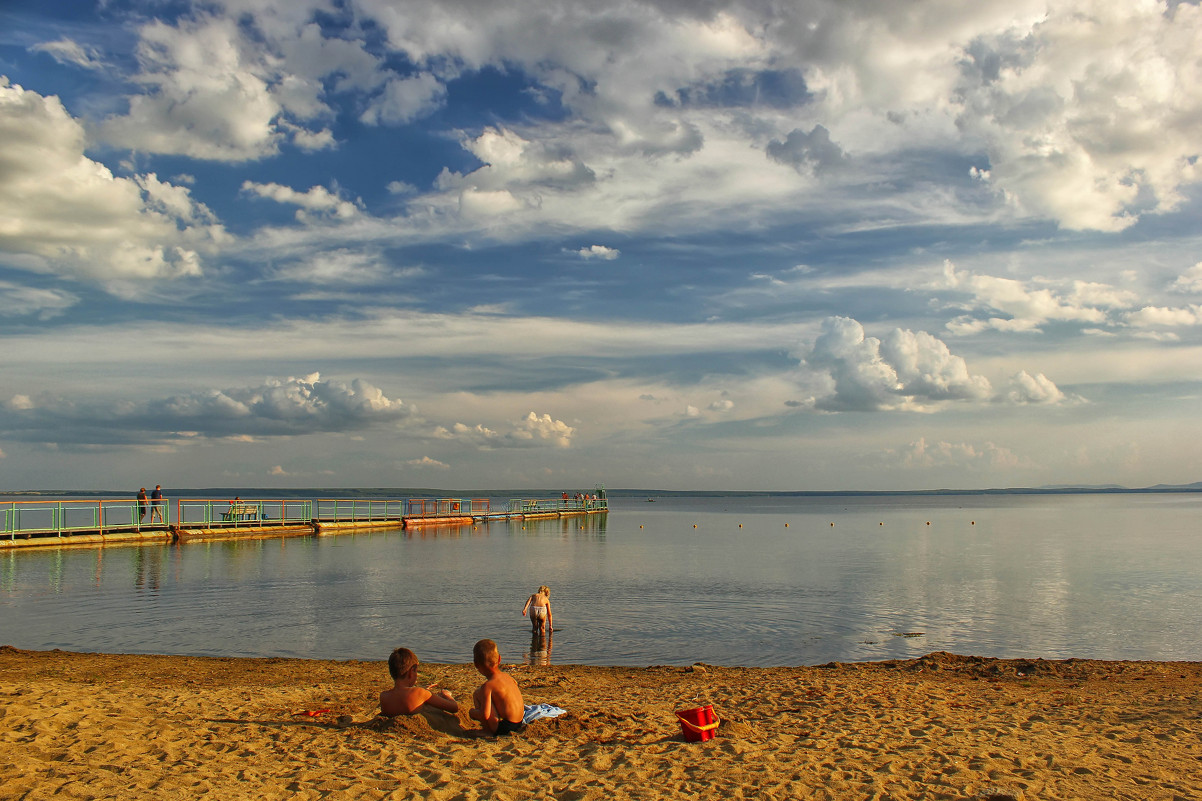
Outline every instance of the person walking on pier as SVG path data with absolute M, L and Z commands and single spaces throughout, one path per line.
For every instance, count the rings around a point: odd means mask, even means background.
M 162 508 L 162 494 L 161 485 L 156 484 L 155 488 L 151 494 L 151 522 L 153 525 L 157 516 L 158 523 L 165 523 Z
M 146 488 L 141 488 L 137 495 L 138 525 L 140 526 L 144 520 L 146 512 L 147 499 Z

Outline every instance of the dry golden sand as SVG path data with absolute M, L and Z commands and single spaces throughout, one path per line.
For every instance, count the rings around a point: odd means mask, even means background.
M 534 723 L 521 735 L 493 740 L 477 737 L 465 713 L 385 720 L 374 717 L 377 694 L 387 684 L 384 663 L 134 656 L 0 650 L 0 798 L 402 798 L 455 799 L 766 798 L 779 799 L 1202 799 L 1202 663 L 996 660 L 939 653 L 908 661 L 787 668 L 517 666 L 510 669 L 530 702 L 549 702 L 570 710 L 568 716 Z M 715 740 L 684 743 L 674 711 L 710 702 L 723 722 Z M 463 700 L 480 680 L 469 665 L 422 665 L 421 682 L 438 682 Z

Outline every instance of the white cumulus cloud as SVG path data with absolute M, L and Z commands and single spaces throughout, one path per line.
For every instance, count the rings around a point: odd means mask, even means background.
M 1005 399 L 1013 404 L 1055 404 L 1063 402 L 1067 399 L 1065 394 L 1049 379 L 1042 372 L 1033 376 L 1025 371 L 1020 371 L 1011 378 Z
M 405 124 L 431 113 L 445 102 L 447 88 L 429 72 L 410 77 L 394 77 L 386 83 L 380 96 L 376 98 L 361 116 L 360 120 L 370 125 L 387 124 Z
M 1183 307 L 1166 307 L 1146 306 L 1127 315 L 1125 319 L 1129 325 L 1138 328 L 1163 327 L 1188 327 L 1202 324 L 1202 304 Z
M 61 399 L 32 402 L 24 396 L 17 396 L 6 406 L 14 412 L 1 421 L 10 437 L 46 443 L 86 444 L 106 443 L 115 445 L 150 444 L 196 438 L 254 438 L 276 436 L 301 436 L 314 433 L 358 431 L 408 418 L 413 409 L 400 400 L 387 397 L 381 389 L 360 378 L 347 383 L 335 380 L 323 380 L 317 372 L 306 376 L 268 380 L 258 385 L 192 392 L 138 402 L 85 404 Z
M 359 204 L 344 199 L 325 187 L 315 186 L 303 192 L 275 183 L 262 184 L 246 180 L 240 189 L 245 193 L 287 205 L 298 206 L 297 218 L 303 221 L 307 219 L 307 213 L 315 213 L 322 217 L 329 217 L 344 220 L 355 216 L 359 210 Z
M 563 448 L 569 448 L 576 430 L 564 422 L 553 418 L 547 413 L 540 415 L 532 411 L 524 418 L 512 423 L 503 431 L 495 430 L 480 424 L 472 426 L 458 422 L 449 427 L 438 425 L 431 434 L 435 438 L 467 442 L 483 449 L 514 447 L 531 447 L 545 444 Z
M 234 18 L 207 18 L 186 21 L 177 27 L 156 20 L 142 27 L 137 53 L 142 70 L 137 79 L 146 87 L 145 93 L 131 96 L 127 113 L 108 117 L 100 128 L 101 136 L 115 145 L 154 153 L 183 155 L 202 159 L 238 162 L 274 154 L 283 135 L 275 121 L 282 110 L 280 100 L 271 94 L 271 73 L 240 30 Z
M 229 239 L 209 210 L 192 198 L 188 189 L 159 180 L 153 173 L 124 179 L 85 155 L 87 140 L 83 127 L 69 115 L 56 97 L 44 97 L 0 78 L 0 195 L 0 252 L 11 254 L 11 264 L 32 271 L 87 278 L 105 284 L 124 280 L 199 274 L 202 252 Z
M 564 422 L 553 418 L 547 412 L 540 416 L 534 412 L 530 412 L 527 417 L 518 422 L 514 429 L 514 438 L 546 442 L 564 448 L 570 447 L 572 438 L 575 433 L 575 429 Z
M 450 466 L 445 463 L 428 456 L 405 461 L 405 466 L 421 469 L 445 470 L 449 470 Z
M 216 161 L 239 162 L 276 155 L 282 143 L 290 141 L 307 152 L 335 145 L 330 129 L 316 121 L 334 116 L 324 96 L 327 91 L 369 91 L 388 79 L 377 58 L 366 53 L 363 41 L 325 36 L 311 18 L 314 9 L 298 2 L 288 14 L 269 8 L 245 8 L 223 16 L 218 8 L 181 18 L 173 24 L 158 19 L 139 27 L 136 54 L 140 70 L 131 79 L 144 90 L 129 97 L 127 111 L 106 117 L 98 127 L 98 134 L 113 145 L 151 153 L 171 154 Z M 393 90 L 386 90 L 379 110 L 383 115 L 398 113 L 401 101 Z
M 1109 321 L 1107 309 L 1128 307 L 1135 302 L 1135 294 L 1100 283 L 1072 281 L 1065 292 L 1056 287 L 1031 287 L 1025 281 L 960 271 L 949 261 L 944 264 L 945 287 L 969 294 L 970 299 L 960 305 L 973 313 L 957 317 L 947 324 L 948 329 L 958 334 L 970 334 L 992 329 L 1002 331 L 1035 332 L 1050 321 L 1069 321 L 1097 325 Z
M 954 468 L 976 470 L 995 468 L 1011 468 L 1019 466 L 1024 462 L 1011 449 L 999 446 L 992 442 L 986 442 L 980 445 L 963 442 L 940 441 L 928 443 L 924 437 L 899 450 L 887 452 L 889 456 L 905 468 Z
M 967 54 L 960 126 L 986 140 L 990 161 L 990 180 L 1023 209 L 1054 220 L 1067 229 L 1122 230 L 1146 213 L 1174 210 L 1184 199 L 1183 189 L 1202 178 L 1197 161 L 1197 119 L 1202 110 L 1202 9 L 1197 4 L 1118 0 L 1057 0 L 1023 26 L 1017 16 L 1009 27 L 980 32 L 975 40 L 962 42 Z
M 577 253 L 580 257 L 586 260 L 590 260 L 597 259 L 609 261 L 615 260 L 621 256 L 620 250 L 601 245 L 594 245 L 580 248 Z
M 1170 286 L 1173 291 L 1184 293 L 1202 293 L 1202 261 L 1183 272 Z
M 822 331 L 804 358 L 804 364 L 829 375 L 833 383 L 833 392 L 816 400 L 816 408 L 834 410 L 855 410 L 918 409 L 937 402 L 956 400 L 985 400 L 991 393 L 990 382 L 984 377 L 970 374 L 964 358 L 951 354 L 946 344 L 927 333 L 896 329 L 882 340 L 866 336 L 862 324 L 850 318 L 834 317 L 823 321 Z

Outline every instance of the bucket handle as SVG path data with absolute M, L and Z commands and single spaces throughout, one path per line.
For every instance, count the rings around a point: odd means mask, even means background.
M 720 721 L 715 715 L 715 719 L 713 723 L 701 725 L 697 725 L 686 719 L 678 713 L 676 713 L 678 718 L 682 724 L 699 733 L 715 729 L 720 725 Z

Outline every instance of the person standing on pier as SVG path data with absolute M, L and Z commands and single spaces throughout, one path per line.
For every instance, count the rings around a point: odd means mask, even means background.
M 147 497 L 146 488 L 141 488 L 137 494 L 138 524 L 140 526 L 144 520 L 146 512 Z
M 151 494 L 151 523 L 153 524 L 157 518 L 159 523 L 165 523 L 162 508 L 162 494 L 161 485 L 156 484 L 155 488 Z

